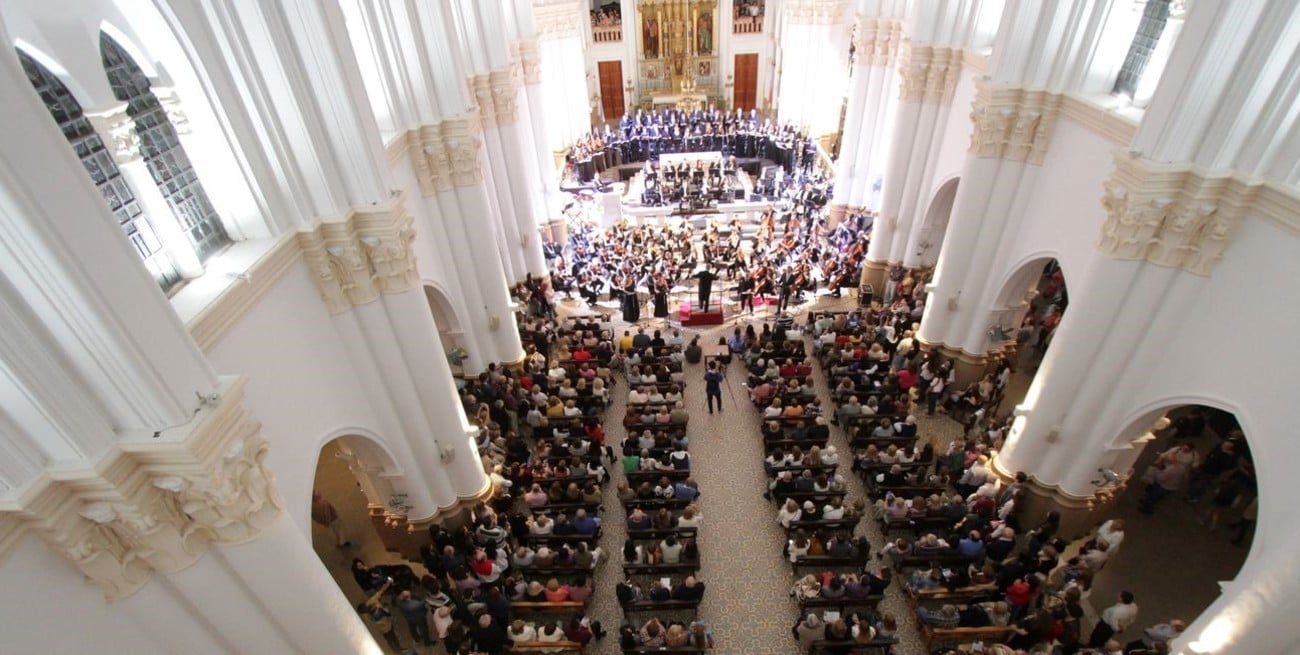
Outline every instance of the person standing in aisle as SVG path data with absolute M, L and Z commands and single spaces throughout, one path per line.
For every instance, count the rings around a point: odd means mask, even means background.
M 719 367 L 717 361 L 709 361 L 708 368 L 704 376 L 706 396 L 709 413 L 713 415 L 713 405 L 716 398 L 718 408 L 718 412 L 722 412 L 721 391 L 721 384 L 726 376 Z

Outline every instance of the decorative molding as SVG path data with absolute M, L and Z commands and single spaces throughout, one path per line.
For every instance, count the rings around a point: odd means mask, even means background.
M 139 135 L 133 118 L 127 114 L 127 104 L 123 103 L 105 112 L 85 115 L 104 142 L 115 163 L 121 166 L 133 163 L 142 159 Z
M 858 25 L 855 52 L 855 65 L 867 67 L 875 66 L 890 68 L 897 62 L 904 40 L 904 25 L 902 19 L 862 18 Z
M 1044 160 L 1061 106 L 1062 94 L 1040 90 L 990 85 L 985 77 L 976 82 L 976 94 L 971 113 L 973 128 L 968 154 L 978 158 L 997 158 L 1040 165 Z
M 900 90 L 900 101 L 926 103 L 947 106 L 951 104 L 962 66 L 962 49 L 944 46 L 918 45 L 904 41 L 904 46 L 900 70 L 901 79 Z
M 541 66 L 540 55 L 536 39 L 525 39 L 516 42 L 523 84 L 529 86 L 533 86 L 541 83 Z
M 1257 210 L 1265 186 L 1261 181 L 1244 179 L 1231 172 L 1209 172 L 1188 165 L 1162 164 L 1142 158 L 1135 152 L 1116 152 L 1116 168 L 1105 183 L 1102 202 L 1107 214 L 1098 248 L 1104 254 L 1114 259 L 1146 261 L 1163 266 L 1181 268 L 1198 275 L 1209 276 L 1226 249 L 1246 214 Z
M 330 314 L 346 313 L 352 306 L 370 303 L 383 294 L 397 294 L 419 287 L 419 279 L 411 243 L 416 238 L 411 216 L 405 212 L 403 195 L 397 194 L 388 203 L 355 209 L 342 220 L 324 220 L 312 228 L 304 228 L 297 233 L 297 240 Z
M 845 0 L 786 0 L 784 6 L 786 22 L 791 25 L 834 25 L 841 22 L 846 4 Z
M 1061 113 L 1063 117 L 1076 121 L 1092 132 L 1107 140 L 1116 147 L 1127 147 L 1132 143 L 1137 127 L 1137 121 L 1116 112 L 1086 97 L 1071 93 L 1065 93 L 1061 103 Z
M 27 529 L 37 534 L 71 562 L 111 600 L 127 597 L 146 583 L 154 571 L 178 571 L 196 562 L 213 542 L 238 543 L 255 538 L 275 521 L 282 509 L 272 474 L 265 467 L 268 444 L 260 435 L 260 424 L 243 405 L 246 378 L 226 378 L 217 399 L 201 408 L 190 423 L 169 429 L 149 441 L 123 441 L 90 470 L 47 470 L 21 497 L 0 507 L 0 551 L 12 546 Z
M 981 54 L 972 50 L 963 50 L 961 58 L 963 68 L 971 70 L 974 75 L 983 75 L 986 71 L 988 66 L 989 54 Z
M 496 127 L 496 118 L 490 77 L 489 73 L 468 75 L 470 93 L 473 98 L 481 120 L 482 127 L 487 130 Z
M 581 2 L 570 0 L 570 1 L 541 4 L 534 3 L 534 24 L 538 41 L 542 41 L 569 38 L 582 38 L 590 22 L 589 16 Z
M 275 240 L 274 245 L 258 259 L 243 273 L 247 277 L 231 284 L 187 323 L 187 329 L 201 350 L 206 351 L 213 346 L 259 302 L 269 292 L 300 257 L 301 251 L 293 233 L 286 233 Z

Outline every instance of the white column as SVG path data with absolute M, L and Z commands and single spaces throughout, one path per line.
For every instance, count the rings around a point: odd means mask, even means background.
M 896 84 L 895 63 L 901 44 L 903 24 L 900 17 L 872 16 L 865 14 L 859 16 L 855 63 L 836 172 L 834 197 L 831 204 L 848 208 L 878 209 L 872 199 L 872 185 L 883 173 L 879 164 L 889 149 L 892 122 L 897 96 L 893 91 Z

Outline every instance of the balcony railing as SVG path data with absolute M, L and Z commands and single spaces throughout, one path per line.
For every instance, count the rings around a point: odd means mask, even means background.
M 621 42 L 622 38 L 622 27 L 620 23 L 616 25 L 593 25 L 592 29 L 593 41 L 597 43 L 614 43 Z

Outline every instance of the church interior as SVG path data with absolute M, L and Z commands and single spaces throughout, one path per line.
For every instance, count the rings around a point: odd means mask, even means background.
M 1300 331 L 1300 288 L 1261 283 L 1300 266 L 1300 2 L 1281 0 L 10 0 L 0 3 L 1 73 L 8 89 L 0 129 L 0 566 L 0 650 L 9 653 L 524 654 L 1300 654 L 1300 575 L 1277 463 L 1300 458 L 1300 443 L 1286 439 L 1300 349 L 1267 341 Z M 77 617 L 75 631 L 47 626 L 54 607 Z

